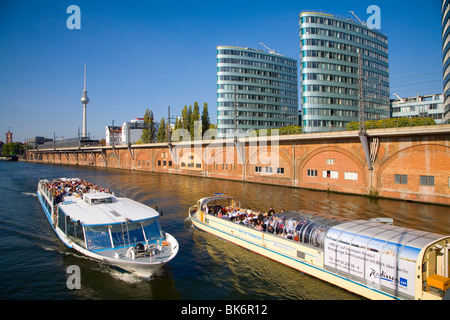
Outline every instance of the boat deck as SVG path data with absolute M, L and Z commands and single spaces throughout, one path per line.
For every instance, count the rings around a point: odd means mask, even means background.
M 155 245 L 150 247 L 151 249 L 141 253 L 137 254 L 133 260 L 132 254 L 127 254 L 128 248 L 124 247 L 101 251 L 97 253 L 107 258 L 114 259 L 119 259 L 123 261 L 133 262 L 137 263 L 141 262 L 144 263 L 159 263 L 166 260 L 170 258 L 175 248 L 169 243 L 168 245 L 160 246 Z

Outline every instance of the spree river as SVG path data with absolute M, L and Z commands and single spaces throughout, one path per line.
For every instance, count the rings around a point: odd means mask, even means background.
M 124 170 L 38 164 L 22 162 L 0 162 L 0 287 L 0 298 L 10 300 L 184 300 L 356 300 L 362 298 L 344 290 L 256 254 L 193 228 L 187 218 L 188 208 L 200 198 L 216 192 L 237 196 L 242 203 L 256 210 L 267 211 L 271 205 L 277 211 L 284 209 L 306 209 L 356 219 L 367 219 L 375 217 L 392 217 L 395 225 L 450 235 L 450 207 L 380 199 L 266 185 L 205 178 Z M 99 262 L 87 259 L 62 244 L 52 230 L 35 195 L 38 180 L 42 178 L 52 179 L 61 177 L 78 177 L 111 189 L 117 195 L 128 197 L 152 207 L 158 206 L 163 212 L 161 227 L 178 240 L 180 247 L 178 255 L 161 269 L 151 280 L 143 280 L 128 274 L 120 273 Z M 81 289 L 69 289 L 66 283 L 70 274 L 67 270 L 70 265 L 79 266 L 81 275 Z

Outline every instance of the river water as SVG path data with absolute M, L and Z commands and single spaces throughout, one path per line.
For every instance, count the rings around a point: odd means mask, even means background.
M 0 162 L 0 263 L 0 299 L 6 300 L 189 300 L 360 300 L 358 296 L 193 228 L 186 219 L 188 208 L 203 196 L 218 192 L 238 196 L 242 203 L 257 210 L 266 211 L 271 205 L 277 210 L 304 209 L 357 219 L 367 219 L 375 217 L 392 217 L 396 225 L 440 233 L 446 235 L 450 234 L 450 207 L 397 201 L 282 187 L 205 178 L 124 170 L 37 164 L 22 162 Z M 151 280 L 142 280 L 131 275 L 121 273 L 98 262 L 87 259 L 62 244 L 52 230 L 35 195 L 38 180 L 42 178 L 52 179 L 60 177 L 78 177 L 111 189 L 118 195 L 128 197 L 152 207 L 158 206 L 163 212 L 161 223 L 163 230 L 175 236 L 181 246 L 178 255 L 170 262 Z M 69 289 L 66 283 L 69 276 L 66 269 L 72 265 L 80 266 L 81 289 Z

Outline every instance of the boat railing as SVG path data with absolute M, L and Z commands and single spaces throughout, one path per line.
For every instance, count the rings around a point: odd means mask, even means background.
M 40 189 L 41 193 L 44 193 L 47 197 L 47 198 L 52 205 L 54 204 L 54 198 L 52 194 L 49 189 L 48 189 L 44 183 L 40 183 Z

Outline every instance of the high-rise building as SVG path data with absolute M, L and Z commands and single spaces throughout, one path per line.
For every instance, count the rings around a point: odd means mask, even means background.
M 233 137 L 236 129 L 238 135 L 247 133 L 251 130 L 277 128 L 298 124 L 298 89 L 297 60 L 276 53 L 272 50 L 268 53 L 261 50 L 224 46 L 218 46 L 217 51 L 217 117 L 218 137 Z
M 418 117 L 425 118 L 433 118 L 436 124 L 442 124 L 443 122 L 444 115 L 443 98 L 443 94 L 432 94 L 430 95 L 426 95 L 411 97 L 397 97 L 399 99 L 391 100 L 391 104 L 392 118 L 399 118 L 403 117 L 414 118 Z
M 450 13 L 450 0 L 442 0 L 441 13 L 441 20 L 442 42 L 442 47 L 443 69 L 443 83 L 444 105 L 444 123 L 450 123 L 450 26 L 450 19 L 449 21 Z
M 387 36 L 376 30 L 371 29 L 364 24 L 356 22 L 350 19 L 339 18 L 333 15 L 314 12 L 303 12 L 299 14 L 300 34 L 301 93 L 302 123 L 303 132 L 320 132 L 334 130 L 345 130 L 348 122 L 359 120 L 359 64 L 363 72 L 362 78 L 363 84 L 364 117 L 366 121 L 386 118 L 390 116 L 388 53 L 388 45 Z

